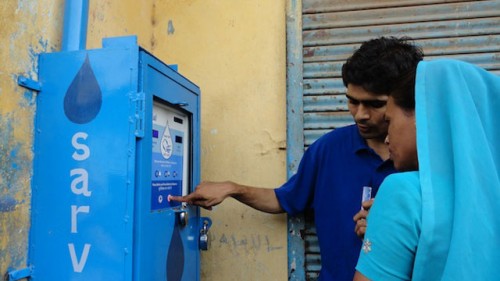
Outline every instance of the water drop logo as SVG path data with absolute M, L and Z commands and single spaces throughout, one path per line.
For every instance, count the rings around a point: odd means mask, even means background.
M 178 281 L 182 280 L 182 277 L 184 269 L 185 262 L 184 251 L 184 247 L 180 232 L 178 225 L 178 221 L 176 218 L 176 222 L 174 228 L 167 255 L 167 262 L 166 266 L 167 276 L 167 281 Z
M 161 142 L 160 146 L 162 155 L 165 159 L 169 159 L 171 157 L 173 150 L 173 146 L 172 139 L 168 122 L 167 121 L 164 132 L 162 136 Z
M 80 124 L 84 124 L 88 123 L 94 119 L 100 111 L 102 103 L 102 93 L 94 73 L 91 67 L 89 59 L 87 55 L 85 60 L 69 87 L 64 98 L 64 112 L 68 119 L 74 123 Z

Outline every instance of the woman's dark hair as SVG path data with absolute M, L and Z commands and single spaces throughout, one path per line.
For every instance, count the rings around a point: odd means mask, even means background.
M 395 104 L 399 107 L 406 111 L 410 112 L 415 110 L 415 93 L 416 73 L 416 69 L 413 69 L 401 77 L 401 78 L 394 86 L 393 90 L 389 94 L 393 99 Z
M 389 94 L 401 76 L 416 68 L 418 62 L 422 60 L 424 55 L 420 48 L 411 43 L 412 39 L 408 37 L 403 37 L 399 38 L 393 37 L 381 37 L 364 42 L 345 63 L 342 68 L 342 76 L 343 82 L 346 87 L 351 83 L 360 86 L 367 91 L 376 94 Z

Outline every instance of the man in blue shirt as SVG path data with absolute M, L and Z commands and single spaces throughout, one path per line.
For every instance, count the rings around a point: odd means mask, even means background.
M 395 171 L 389 159 L 389 152 L 384 142 L 387 132 L 387 125 L 384 119 L 386 103 L 393 84 L 409 70 L 414 69 L 423 56 L 421 50 L 408 42 L 408 38 L 386 38 L 382 37 L 364 42 L 358 50 L 347 60 L 342 69 L 342 78 L 347 91 L 348 108 L 356 124 L 337 129 L 322 136 L 307 149 L 302 159 L 296 174 L 280 187 L 275 189 L 246 186 L 229 181 L 225 182 L 202 182 L 193 193 L 183 197 L 170 197 L 171 200 L 186 202 L 210 209 L 230 196 L 249 206 L 268 213 L 286 213 L 293 215 L 309 210 L 313 211 L 320 248 L 322 265 L 319 280 L 324 281 L 352 280 L 361 245 L 361 241 L 354 231 L 355 225 L 352 217 L 360 210 L 363 186 L 371 186 L 375 195 L 380 184 L 386 176 Z

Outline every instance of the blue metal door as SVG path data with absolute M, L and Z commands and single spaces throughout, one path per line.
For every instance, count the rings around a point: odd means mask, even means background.
M 42 86 L 37 101 L 34 168 L 32 202 L 32 222 L 29 251 L 29 262 L 34 268 L 32 280 L 131 280 L 133 248 L 132 240 L 135 172 L 135 125 L 132 98 L 137 91 L 137 49 L 123 48 L 41 54 L 39 62 L 39 80 Z
M 199 280 L 199 252 L 200 220 L 198 207 L 170 203 L 167 199 L 169 194 L 186 195 L 199 181 L 199 88 L 176 71 L 144 51 L 140 52 L 140 70 L 141 82 L 139 86 L 144 98 L 144 137 L 138 141 L 137 187 L 136 210 L 135 214 L 136 224 L 134 243 L 136 250 L 134 264 L 134 280 L 154 280 L 183 281 Z M 160 157 L 161 152 L 157 147 L 166 131 L 171 135 L 172 157 Z M 174 127 L 176 123 L 188 128 L 184 131 Z M 169 113 L 161 121 L 161 110 L 165 110 Z M 180 177 L 183 164 L 187 167 Z M 143 231 L 148 228 L 152 231 Z

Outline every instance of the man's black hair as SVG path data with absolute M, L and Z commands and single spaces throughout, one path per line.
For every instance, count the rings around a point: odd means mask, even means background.
M 423 53 L 421 49 L 412 43 L 412 39 L 408 37 L 403 37 L 399 38 L 393 37 L 381 37 L 364 42 L 346 62 L 342 68 L 342 76 L 343 82 L 346 87 L 350 84 L 360 86 L 367 91 L 376 94 L 389 94 L 392 90 L 395 84 L 401 77 L 414 70 L 419 62 L 423 59 Z

